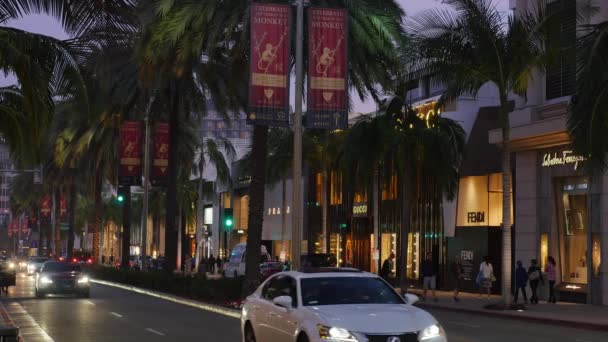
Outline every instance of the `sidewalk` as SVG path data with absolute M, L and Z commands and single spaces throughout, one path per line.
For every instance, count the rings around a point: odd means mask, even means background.
M 560 325 L 566 325 L 579 328 L 608 331 L 608 307 L 583 304 L 567 303 L 548 304 L 545 302 L 541 302 L 537 305 L 525 304 L 525 310 L 521 311 L 507 310 L 503 311 L 486 309 L 485 307 L 490 304 L 500 303 L 502 297 L 493 295 L 488 300 L 486 295 L 480 297 L 479 294 L 464 293 L 460 293 L 459 297 L 460 301 L 456 303 L 453 299 L 453 292 L 437 291 L 438 302 L 434 302 L 429 290 L 427 301 L 421 301 L 422 290 L 418 289 L 409 289 L 408 292 L 420 296 L 420 301 L 415 305 L 422 308 L 431 309 L 437 309 L 499 317 L 512 319 L 534 321 L 538 323 L 542 323 Z

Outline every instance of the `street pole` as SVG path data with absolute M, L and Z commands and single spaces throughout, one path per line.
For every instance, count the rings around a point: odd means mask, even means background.
M 143 200 L 143 206 L 141 228 L 141 245 L 140 249 L 141 261 L 141 269 L 145 270 L 145 265 L 147 253 L 147 236 L 149 203 L 149 183 L 150 161 L 150 115 L 151 107 L 155 99 L 155 95 L 153 94 L 150 99 L 146 110 L 144 122 L 145 126 L 144 157 L 144 174 L 143 185 L 144 189 Z
M 204 158 L 203 151 L 203 144 L 201 144 L 200 150 L 199 165 L 198 169 L 199 173 L 198 190 L 197 212 L 196 233 L 196 238 L 197 246 L 195 256 L 195 268 L 198 272 L 200 260 L 204 255 L 204 246 L 205 245 L 201 246 L 204 242 L 203 238 L 204 232 L 202 232 L 203 222 L 203 182 L 203 162 L 202 158 Z
M 302 106 L 303 84 L 303 38 L 304 0 L 297 0 L 297 19 L 296 42 L 296 61 L 295 106 L 294 129 L 294 151 L 293 174 L 293 218 L 292 227 L 291 266 L 294 271 L 300 269 L 301 242 L 301 234 L 303 222 L 302 191 L 301 181 L 302 165 Z
M 17 256 L 21 256 L 21 235 L 22 226 L 23 214 L 20 214 L 18 222 L 18 237 L 17 246 L 17 250 L 16 252 Z

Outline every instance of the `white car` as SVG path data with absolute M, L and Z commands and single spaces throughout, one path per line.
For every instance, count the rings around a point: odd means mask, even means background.
M 427 312 L 411 305 L 418 299 L 415 295 L 401 296 L 381 278 L 376 275 L 351 269 L 322 269 L 297 272 L 282 272 L 267 279 L 246 301 L 242 309 L 241 325 L 244 342 L 312 342 L 323 341 L 346 342 L 447 342 L 447 338 L 443 329 L 434 317 Z

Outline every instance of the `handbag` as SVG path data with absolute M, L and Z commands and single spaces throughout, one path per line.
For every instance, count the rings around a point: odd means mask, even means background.
M 496 281 L 496 278 L 492 272 L 491 279 L 491 281 L 494 282 Z
M 475 281 L 478 286 L 481 286 L 481 284 L 483 280 L 482 273 L 480 272 L 478 272 L 476 279 L 476 281 Z

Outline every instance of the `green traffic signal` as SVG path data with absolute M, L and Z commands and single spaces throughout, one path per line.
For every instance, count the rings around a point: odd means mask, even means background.
M 225 226 L 228 227 L 232 227 L 233 223 L 233 220 L 231 218 L 227 218 L 225 221 Z
M 124 196 L 121 194 L 120 193 L 117 197 L 117 202 L 122 203 L 124 200 Z

